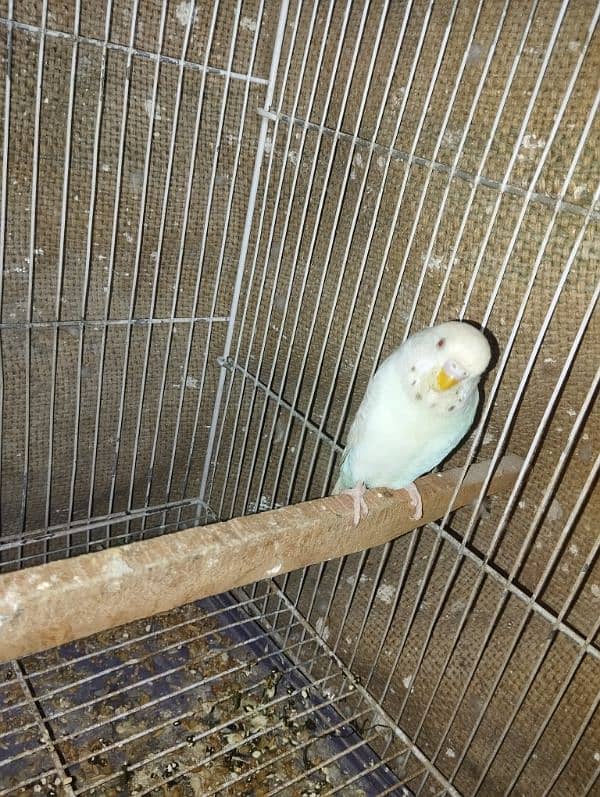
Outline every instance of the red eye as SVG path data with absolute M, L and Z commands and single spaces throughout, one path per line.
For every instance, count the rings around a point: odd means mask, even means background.
M 446 339 L 442 338 L 438 340 L 436 345 L 437 345 L 438 348 L 443 348 L 445 344 L 445 340 Z

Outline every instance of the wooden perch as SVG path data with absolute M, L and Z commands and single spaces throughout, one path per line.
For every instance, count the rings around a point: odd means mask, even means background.
M 423 516 L 418 522 L 410 519 L 411 505 L 405 492 L 373 490 L 366 494 L 370 514 L 356 528 L 352 524 L 352 501 L 346 496 L 329 497 L 214 524 L 9 573 L 0 577 L 0 661 L 14 659 L 173 608 L 179 605 L 309 565 L 379 545 L 443 516 L 460 476 L 461 468 L 422 477 L 417 483 L 423 500 Z M 481 462 L 471 466 L 453 504 L 454 509 L 474 502 L 491 463 Z M 500 461 L 488 488 L 489 495 L 507 490 L 513 485 L 523 460 L 509 454 Z

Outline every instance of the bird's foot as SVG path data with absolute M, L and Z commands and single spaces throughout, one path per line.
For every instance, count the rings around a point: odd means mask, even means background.
M 346 494 L 352 496 L 353 506 L 353 519 L 354 525 L 358 525 L 360 521 L 361 516 L 367 517 L 369 511 L 368 506 L 364 497 L 366 490 L 364 482 L 360 481 L 355 484 L 355 487 L 341 491 L 341 494 Z
M 411 519 L 418 520 L 422 518 L 423 512 L 422 498 L 421 497 L 419 491 L 414 482 L 412 482 L 407 487 L 403 488 L 408 494 L 415 512 L 411 515 Z

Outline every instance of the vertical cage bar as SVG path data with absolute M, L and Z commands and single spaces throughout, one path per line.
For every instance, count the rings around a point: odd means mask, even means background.
M 255 393 L 252 397 L 246 421 L 246 431 L 239 456 L 237 472 L 232 500 L 232 508 L 238 491 L 242 464 L 245 453 L 248 436 L 249 424 L 254 405 Z M 280 197 L 280 192 L 283 179 L 283 167 L 280 175 L 280 179 L 275 199 L 275 204 L 267 248 L 267 257 L 272 243 Z M 265 101 L 265 111 L 269 110 L 273 102 L 277 76 L 277 72 L 272 69 L 269 81 L 269 91 Z M 261 159 L 257 164 L 259 170 L 265 154 L 265 146 L 268 129 L 268 118 L 265 112 L 262 119 L 260 140 L 262 151 Z M 255 251 L 255 256 L 252 269 L 253 274 L 258 255 L 263 229 L 264 214 L 266 199 L 266 187 L 265 192 L 263 206 L 261 212 L 259 235 Z M 292 48 L 290 48 L 284 81 L 280 94 L 279 108 L 286 90 L 289 67 L 291 62 Z M 248 346 L 247 364 L 254 341 L 254 337 L 256 330 L 256 323 L 258 319 L 258 309 L 257 309 Z M 278 28 L 278 37 L 281 36 L 281 41 L 279 42 L 277 56 L 277 63 L 279 62 L 284 33 L 285 20 L 280 15 L 281 32 Z M 269 163 L 267 169 L 267 179 L 270 179 L 270 172 L 273 161 L 273 151 L 277 129 L 276 125 L 273 138 L 274 138 L 269 155 Z M 236 416 L 235 427 L 237 430 L 239 422 L 239 418 L 243 397 L 243 390 L 239 398 Z M 278 259 L 273 284 L 275 286 L 279 272 L 281 261 Z M 269 318 L 274 297 L 274 293 L 272 291 L 267 315 Z M 231 340 L 225 350 L 224 359 L 231 354 Z M 219 516 L 222 516 L 225 496 L 223 493 L 219 510 Z M 332 9 L 330 5 L 326 23 L 328 26 Z M 213 416 L 213 421 L 219 421 L 216 412 Z M 230 448 L 229 467 L 231 463 L 232 448 Z M 258 179 L 261 173 L 255 171 L 258 185 Z M 314 12 L 316 12 L 316 5 L 313 8 L 313 16 L 311 22 L 314 20 Z M 286 143 L 286 148 L 289 147 L 290 134 Z M 248 224 L 252 224 L 252 218 L 247 217 Z M 298 165 L 296 162 L 295 176 L 297 175 Z M 312 96 L 309 102 L 309 107 L 312 107 Z M 285 15 L 287 19 L 288 10 L 286 6 Z M 240 291 L 241 289 L 241 279 L 243 275 L 240 273 Z M 233 447 L 235 441 L 233 436 L 231 446 Z M 256 201 L 252 201 L 252 207 L 253 209 Z M 230 325 L 234 319 L 230 316 Z M 266 266 L 263 272 L 263 278 L 266 270 Z M 221 375 L 224 380 L 224 374 L 222 371 Z M 236 316 L 237 314 L 237 301 L 236 303 Z M 237 351 L 239 352 L 239 339 Z M 264 281 L 262 282 L 261 289 L 264 285 Z M 246 305 L 243 312 L 245 313 L 247 305 Z M 303 141 L 300 150 L 302 152 Z M 260 370 L 260 364 L 257 369 Z M 276 62 L 272 61 L 272 65 Z M 267 188 L 269 184 L 267 181 Z
M 197 13 L 196 2 L 192 2 L 187 8 L 188 17 L 185 28 L 181 53 L 178 64 L 178 74 L 167 167 L 164 181 L 154 275 L 148 317 L 154 319 L 158 287 L 158 282 L 166 222 L 167 210 L 169 202 L 176 143 L 179 128 L 184 69 L 191 33 Z M 160 422 L 160 418 L 164 396 L 169 357 L 174 325 L 172 320 L 175 316 L 183 258 L 179 257 L 173 290 L 171 314 L 164 360 L 158 411 L 145 494 L 144 507 L 148 507 Z M 145 387 L 149 364 L 153 327 L 149 324 L 147 328 L 143 369 L 142 374 L 138 424 L 136 428 L 136 441 L 140 430 Z M 130 499 L 129 508 L 131 508 L 131 497 L 134 485 L 135 461 L 132 465 L 130 488 Z M 142 531 L 145 527 L 146 515 L 142 520 Z M 158 75 L 155 86 L 156 93 L 158 89 Z M 155 109 L 154 103 L 151 112 L 154 117 Z
M 0 192 L 0 255 L 1 263 L 5 263 L 6 243 L 7 207 L 9 159 L 10 149 L 9 144 L 10 130 L 13 45 L 13 28 L 11 23 L 13 18 L 13 0 L 8 0 L 8 24 L 6 32 L 7 42 L 7 49 L 5 66 L 3 132 L 2 147 L 2 178 Z M 4 365 L 2 340 L 0 336 L 0 501 L 3 494 L 3 456 L 4 452 L 3 441 L 4 415 Z M 4 293 L 4 268 L 0 268 L 0 319 L 3 315 Z M 19 553 L 23 553 L 22 547 Z
M 87 232 L 86 239 L 85 269 L 81 297 L 81 306 L 80 313 L 82 319 L 86 317 L 87 300 L 88 296 L 93 246 L 93 226 L 97 195 L 98 166 L 101 132 L 104 110 L 107 62 L 108 56 L 108 43 L 110 36 L 113 0 L 107 0 L 104 34 L 95 122 Z M 67 525 L 71 526 L 74 521 L 75 489 L 78 466 L 79 444 L 79 435 L 81 415 L 81 396 L 83 372 L 83 355 L 85 335 L 85 328 L 81 325 L 79 333 L 79 344 L 77 362 L 76 389 L 73 440 L 73 459 L 70 484 L 69 509 Z M 91 536 L 87 533 L 87 549 L 89 550 Z M 73 543 L 70 536 L 68 542 L 69 549 Z M 135 13 L 131 25 L 135 25 Z
M 232 346 L 244 274 L 244 270 L 252 228 L 254 214 L 259 187 L 262 165 L 265 153 L 265 145 L 268 128 L 267 117 L 262 118 L 246 216 L 235 280 L 223 355 L 224 360 L 231 355 Z M 200 487 L 200 497 L 203 501 L 206 494 L 209 474 L 216 436 L 216 431 L 220 415 L 226 372 L 221 368 L 214 404 L 209 436 Z M 269 108 L 273 100 L 289 5 L 288 0 L 282 0 L 275 38 L 264 107 Z
M 133 275 L 129 309 L 129 319 L 132 320 L 134 316 L 140 269 L 140 264 L 144 233 L 144 222 L 146 211 L 155 121 L 161 62 L 157 59 L 154 72 L 144 164 L 139 214 Z M 140 393 L 133 447 L 133 452 L 127 504 L 127 509 L 131 510 L 139 443 L 142 410 L 146 384 L 147 360 L 145 355 L 142 377 L 140 383 Z M 132 327 L 127 326 L 126 349 L 123 368 L 124 376 L 123 389 L 119 411 L 119 432 L 117 438 L 117 451 L 115 459 L 115 476 L 118 468 L 119 451 L 125 399 L 127 375 L 131 353 Z M 157 48 L 159 55 L 163 50 L 167 12 L 167 5 L 163 4 L 160 17 Z M 157 284 L 157 272 L 156 269 L 152 285 L 152 307 Z
M 212 320 L 216 312 L 216 304 L 224 263 L 225 249 L 229 232 L 233 206 L 233 200 L 236 188 L 242 144 L 251 85 L 250 81 L 246 81 L 239 125 L 241 131 L 237 140 L 233 170 L 230 180 L 230 186 L 217 270 L 218 277 L 216 282 L 208 327 L 207 343 L 205 347 L 197 408 L 190 446 L 190 455 L 192 455 L 199 420 L 200 406 L 204 391 L 213 326 Z M 158 438 L 160 417 L 166 378 L 169 352 L 173 327 L 171 325 L 169 332 L 167 351 L 165 355 L 161 395 L 154 438 L 150 471 L 152 471 Z M 175 437 L 177 441 L 185 387 L 190 359 L 193 328 L 190 327 L 187 353 L 181 378 L 180 396 Z M 261 0 L 258 13 L 250 58 L 249 75 L 254 68 L 259 36 L 263 20 L 264 0 Z M 198 505 L 196 520 L 198 525 L 204 503 Z M 232 58 L 237 36 L 237 24 L 235 24 L 232 48 Z M 173 315 L 175 310 L 179 282 L 174 292 Z M 150 482 L 148 480 L 145 503 L 149 502 Z M 206 486 L 200 492 L 203 503 Z M 196 305 L 192 315 L 196 314 Z
M 287 87 L 292 59 L 296 45 L 302 4 L 298 1 L 296 15 L 293 25 L 293 37 L 288 46 L 288 56 L 281 80 L 282 84 L 274 124 L 263 193 L 263 199 L 259 216 L 257 241 L 253 255 L 249 285 L 241 319 L 241 329 L 245 329 L 252 285 L 253 284 L 264 230 L 264 221 L 274 161 L 275 144 L 278 135 L 280 120 L 279 116 Z M 280 201 L 285 169 L 281 168 L 275 193 L 273 217 L 266 247 L 266 253 L 260 283 L 260 296 L 264 295 L 268 258 L 272 244 L 276 220 L 276 214 Z M 299 98 L 318 9 L 318 4 L 314 3 L 300 67 L 294 104 L 296 109 Z M 241 387 L 233 426 L 233 432 L 227 460 L 226 473 L 231 473 L 235 441 L 235 430 L 239 428 L 243 397 L 243 387 Z M 217 449 L 220 452 L 222 434 L 236 374 L 232 371 L 225 402 Z M 254 343 L 259 315 L 256 307 L 250 333 L 245 368 L 247 372 Z M 263 121 L 265 128 L 265 141 L 268 128 L 268 116 L 274 99 L 273 95 L 277 74 L 273 74 L 273 94 L 265 103 Z M 333 8 L 330 2 L 327 19 L 325 20 L 321 51 L 317 64 L 319 68 L 326 39 L 326 32 L 329 28 Z M 242 338 L 240 333 L 237 343 L 234 360 L 239 361 Z M 223 515 L 225 499 L 225 491 L 223 491 L 218 511 L 219 518 Z M 286 158 L 292 133 L 289 129 L 283 151 Z M 275 274 L 270 302 L 273 302 L 273 293 L 279 272 L 277 268 Z M 234 499 L 238 489 L 240 463 L 234 491 Z M 247 438 L 247 434 L 240 450 L 243 458 Z M 246 418 L 250 419 L 254 400 L 254 396 Z M 291 193 L 297 177 L 295 170 Z M 309 98 L 309 108 L 312 108 L 312 98 Z M 301 152 L 304 145 L 301 141 Z
M 61 317 L 61 302 L 64 276 L 66 235 L 68 204 L 68 195 L 70 180 L 73 115 L 76 81 L 76 71 L 78 60 L 78 51 L 79 45 L 77 39 L 79 33 L 81 9 L 81 0 L 76 0 L 75 6 L 74 29 L 74 35 L 75 39 L 72 45 L 67 114 L 65 126 L 64 166 L 63 177 L 58 262 L 57 284 L 55 299 L 55 317 L 58 322 Z M 54 328 L 53 351 L 51 366 L 51 385 L 49 399 L 49 419 L 45 525 L 46 530 L 51 524 L 50 513 L 51 509 L 53 464 L 54 454 L 54 420 L 59 340 L 59 329 L 58 325 Z M 48 544 L 46 540 L 44 560 L 48 560 Z
M 231 302 L 228 315 L 228 323 L 223 350 L 228 353 L 231 348 L 244 274 L 242 264 L 246 260 L 251 230 L 247 225 L 249 217 L 253 215 L 258 189 L 262 159 L 260 148 L 264 146 L 266 139 L 262 137 L 263 127 L 261 122 L 257 151 L 255 157 L 255 169 L 250 187 L 249 202 L 246 214 Z M 215 285 L 211 302 L 210 317 L 215 315 L 223 271 L 226 239 L 230 223 L 242 144 L 242 138 L 245 128 L 250 86 L 248 82 L 245 88 L 240 121 L 240 135 L 238 136 L 234 158 L 234 166 L 228 198 L 224 231 L 222 236 Z M 216 400 L 213 406 L 213 420 L 210 427 L 208 445 L 202 468 L 199 492 L 200 499 L 206 504 L 207 482 L 211 464 L 210 460 L 212 455 L 223 394 L 225 374 L 220 370 L 217 386 Z M 271 68 L 274 75 L 273 59 L 279 60 L 283 30 L 283 17 L 287 15 L 287 2 L 284 8 L 280 6 L 280 11 Z M 213 331 L 213 324 L 209 323 L 200 381 L 200 395 L 202 395 L 207 374 L 209 353 Z M 254 70 L 256 51 L 262 21 L 263 7 L 261 3 L 253 41 L 249 70 Z M 193 427 L 192 440 L 196 437 L 200 416 L 200 399 L 197 404 Z M 186 468 L 185 483 L 187 488 L 194 446 L 191 444 Z M 269 83 L 266 90 L 267 96 L 272 90 Z M 197 522 L 201 519 L 197 513 Z
M 47 20 L 47 0 L 42 1 L 42 22 L 39 37 L 35 95 L 31 192 L 30 199 L 30 212 L 27 302 L 26 321 L 28 325 L 26 333 L 25 391 L 24 402 L 25 411 L 23 457 L 23 479 L 21 497 L 21 530 L 23 534 L 26 529 L 26 510 L 29 481 L 29 456 L 31 425 L 31 378 L 32 332 L 30 324 L 33 319 L 33 300 L 36 248 L 37 209 L 40 131 L 45 48 L 45 32 Z M 22 547 L 19 553 L 21 558 L 23 552 Z
M 131 83 L 133 64 L 133 55 L 137 26 L 138 6 L 139 0 L 134 0 L 129 35 L 125 73 L 116 170 L 112 220 L 104 314 L 105 322 L 109 319 L 115 269 L 115 260 L 123 178 L 123 170 L 127 129 L 127 117 L 129 110 Z M 106 323 L 102 329 L 98 370 L 98 389 L 97 393 L 93 445 L 94 454 L 90 477 L 90 492 L 88 498 L 88 516 L 92 515 L 93 487 L 95 481 L 102 395 L 108 329 Z M 110 483 L 108 502 L 110 512 L 112 511 L 117 467 L 117 455 L 115 454 L 112 477 Z M 117 446 L 120 439 L 121 429 L 118 422 L 118 431 L 116 436 Z M 88 547 L 91 541 L 88 533 Z M 83 328 L 80 333 L 83 337 Z
M 214 2 L 209 24 L 206 42 L 204 49 L 204 59 L 196 107 L 196 111 L 189 163 L 189 172 L 183 209 L 183 221 L 181 227 L 180 243 L 177 264 L 177 278 L 179 281 L 182 271 L 185 246 L 189 225 L 193 188 L 196 171 L 196 165 L 201 123 L 203 118 L 206 83 L 208 72 L 208 63 L 212 50 L 219 8 L 219 4 Z M 170 494 L 175 466 L 176 444 L 176 438 L 172 445 L 166 492 L 168 497 Z M 187 374 L 192 348 L 192 333 L 190 329 L 186 346 L 186 353 L 184 359 L 183 374 Z M 193 318 L 198 301 L 202 272 L 199 267 L 195 287 L 191 319 Z M 182 376 L 176 426 L 179 429 L 184 397 L 185 380 Z M 174 287 L 173 315 L 175 311 L 178 291 Z M 192 443 L 190 443 L 190 457 L 188 461 L 188 469 L 191 465 L 191 457 Z M 179 510 L 177 525 L 181 519 L 181 510 Z M 163 516 L 163 524 L 166 520 L 166 511 Z

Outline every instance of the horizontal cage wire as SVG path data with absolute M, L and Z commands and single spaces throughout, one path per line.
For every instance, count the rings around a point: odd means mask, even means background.
M 4 0 L 0 5 L 2 167 L 0 193 L 0 646 L 10 649 L 9 622 L 41 595 L 59 608 L 50 649 L 33 646 L 0 665 L 0 795 L 132 795 L 233 796 L 550 797 L 600 794 L 600 492 L 596 489 L 600 465 L 599 174 L 600 6 L 596 0 L 344 0 L 105 0 L 95 7 L 78 0 Z M 249 520 L 277 532 L 296 506 L 332 493 L 352 422 L 369 383 L 384 358 L 418 330 L 449 320 L 474 321 L 494 338 L 477 417 L 464 442 L 441 465 L 449 492 L 433 521 L 352 547 L 334 548 L 323 530 L 323 555 L 286 568 L 265 548 L 263 578 L 254 582 Z M 125 613 L 126 625 L 103 620 L 127 593 L 127 550 L 152 551 L 152 539 L 198 527 L 207 545 L 191 558 L 204 589 L 219 531 L 249 547 L 227 592 L 182 590 L 187 599 L 152 614 L 153 565 L 146 569 L 149 617 Z M 88 572 L 100 588 L 93 635 L 78 639 L 65 620 Z M 517 464 L 508 490 L 492 489 L 509 455 Z M 33 573 L 27 597 L 14 591 L 11 577 Z M 165 536 L 176 561 L 182 535 Z M 344 535 L 345 516 L 335 507 L 335 532 Z M 473 465 L 487 464 L 483 477 L 472 487 Z M 368 522 L 388 522 L 378 504 Z M 88 570 L 86 560 L 110 564 Z

